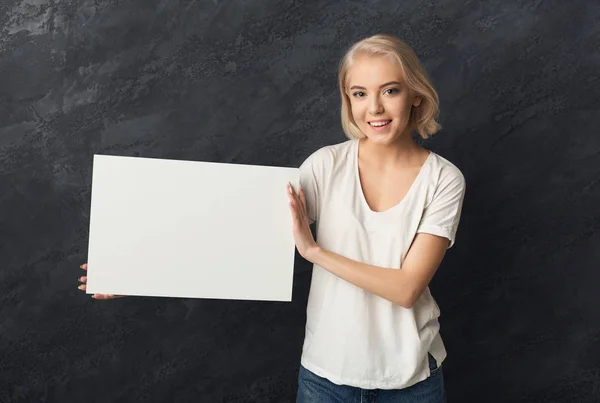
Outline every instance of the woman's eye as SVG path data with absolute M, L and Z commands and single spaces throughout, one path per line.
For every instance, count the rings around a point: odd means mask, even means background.
M 365 94 L 361 91 L 357 91 L 353 93 L 353 96 L 357 97 L 361 97 Z
M 387 89 L 385 92 L 388 94 L 393 94 L 398 92 L 398 89 L 394 88 L 389 88 L 391 89 Z

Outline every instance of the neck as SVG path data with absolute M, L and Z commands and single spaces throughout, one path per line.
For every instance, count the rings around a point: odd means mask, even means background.
M 367 138 L 360 139 L 360 152 L 361 156 L 382 167 L 389 166 L 402 166 L 414 164 L 415 159 L 421 159 L 423 148 L 414 141 L 410 134 L 406 134 L 401 136 L 391 144 L 377 144 Z

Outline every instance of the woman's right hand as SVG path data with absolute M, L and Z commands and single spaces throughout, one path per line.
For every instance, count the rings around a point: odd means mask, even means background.
M 104 294 L 93 294 L 92 297 L 93 298 L 101 300 L 104 300 L 120 298 L 124 298 L 125 296 L 120 295 Z M 78 287 L 78 289 L 85 291 L 86 290 L 87 276 L 83 276 L 79 278 L 79 280 L 83 284 Z M 88 268 L 87 263 L 80 266 L 83 270 L 87 270 L 87 268 Z

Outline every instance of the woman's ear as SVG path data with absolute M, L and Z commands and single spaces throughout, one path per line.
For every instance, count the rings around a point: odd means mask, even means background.
M 411 104 L 416 107 L 420 105 L 422 101 L 422 97 L 421 96 L 417 96 L 413 98 L 413 103 Z

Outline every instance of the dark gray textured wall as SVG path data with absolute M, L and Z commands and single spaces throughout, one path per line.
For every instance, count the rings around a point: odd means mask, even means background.
M 344 140 L 338 120 L 339 100 L 336 85 L 336 65 L 346 46 L 365 36 L 381 32 L 395 33 L 413 46 L 424 62 L 440 94 L 443 131 L 424 144 L 454 162 L 466 175 L 468 191 L 457 243 L 447 257 L 431 287 L 442 309 L 442 333 L 450 354 L 444 368 L 450 402 L 600 402 L 599 209 L 600 4 L 588 0 L 566 1 L 323 2 L 275 1 L 90 1 L 2 0 L 0 7 L 0 402 L 293 402 L 304 326 L 310 267 L 298 258 L 292 304 L 277 303 L 150 298 L 96 301 L 77 290 L 80 264 L 86 261 L 92 160 L 93 153 L 273 165 L 298 166 L 307 155 L 323 145 Z

